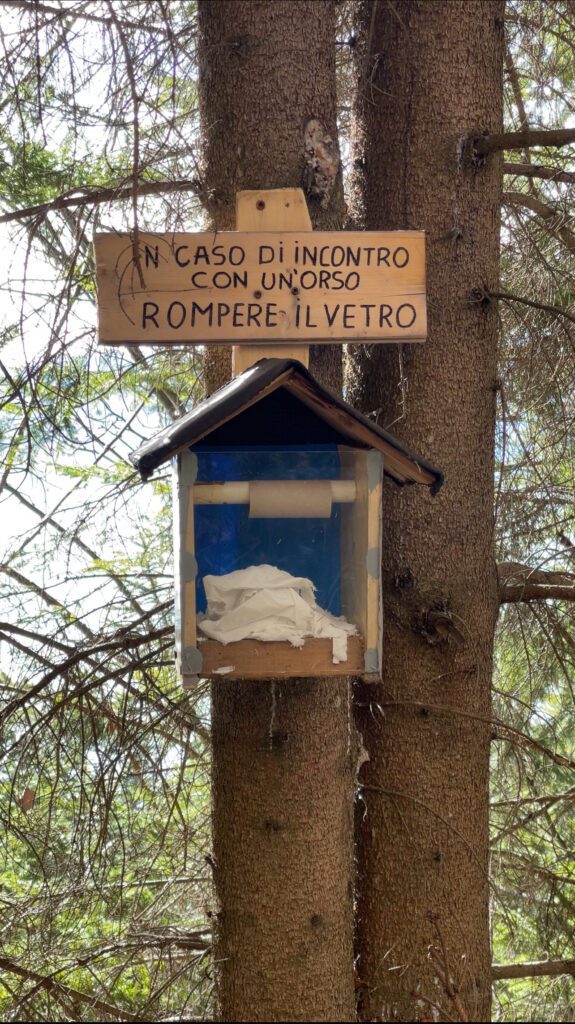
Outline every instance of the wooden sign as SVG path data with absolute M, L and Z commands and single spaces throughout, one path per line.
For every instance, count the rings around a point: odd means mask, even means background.
M 104 344 L 145 343 L 159 344 L 265 342 L 372 342 L 424 341 L 426 333 L 424 232 L 280 232 L 252 232 L 139 234 L 137 248 L 131 235 L 99 234 L 95 235 L 100 342 Z

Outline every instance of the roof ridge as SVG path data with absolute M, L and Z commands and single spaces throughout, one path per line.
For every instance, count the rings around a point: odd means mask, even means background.
M 429 486 L 435 494 L 443 482 L 443 473 L 424 458 L 418 455 L 316 379 L 309 369 L 294 358 L 264 358 L 199 403 L 189 412 L 165 428 L 129 456 L 130 460 L 146 480 L 156 468 L 178 453 L 205 438 L 226 423 L 243 413 L 279 388 L 286 386 L 286 390 L 326 423 L 345 440 L 359 447 L 372 447 L 384 452 L 384 472 L 398 484 L 421 483 Z

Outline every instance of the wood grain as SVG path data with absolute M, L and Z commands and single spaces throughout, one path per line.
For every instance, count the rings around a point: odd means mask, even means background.
M 139 234 L 136 267 L 133 238 L 128 234 L 97 234 L 94 239 L 98 293 L 99 341 L 103 344 L 148 343 L 155 344 L 267 342 L 297 342 L 338 343 L 356 340 L 379 342 L 424 340 L 426 332 L 424 233 L 420 232 L 317 232 L 295 231 L 248 231 L 187 234 Z
M 308 639 L 302 648 L 296 648 L 285 642 L 245 640 L 225 645 L 213 640 L 198 638 L 198 646 L 203 658 L 202 677 L 220 676 L 227 679 L 254 679 L 267 681 L 271 678 L 294 678 L 301 677 L 359 675 L 364 669 L 364 643 L 361 635 L 348 638 L 348 656 L 346 661 L 335 665 L 332 660 L 332 642 L 328 639 Z M 227 666 L 234 666 L 231 672 L 222 673 L 217 671 Z
M 238 192 L 236 198 L 236 229 L 244 231 L 263 231 L 271 227 L 275 230 L 312 231 L 312 224 L 303 190 L 299 188 L 284 188 L 286 189 L 245 190 Z M 305 344 L 282 345 L 277 343 L 270 345 L 249 344 L 232 346 L 232 374 L 234 378 L 262 358 L 295 358 L 308 369 L 309 365 L 309 346 Z

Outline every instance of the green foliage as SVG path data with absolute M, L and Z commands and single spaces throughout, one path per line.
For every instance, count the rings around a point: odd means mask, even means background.
M 0 1002 L 1 1019 L 108 1019 L 103 1004 L 146 1018 L 204 1016 L 211 996 L 207 959 L 211 878 L 205 855 L 209 841 L 209 758 L 206 691 L 184 696 L 175 677 L 173 655 L 170 481 L 164 475 L 145 487 L 138 482 L 127 455 L 201 392 L 200 364 L 191 353 L 96 349 L 91 235 L 103 219 L 125 224 L 131 201 L 58 208 L 58 201 L 129 186 L 136 170 L 138 182 L 169 180 L 189 171 L 190 145 L 195 135 L 192 4 L 114 3 L 118 23 L 111 22 L 109 4 L 53 5 L 50 10 L 21 9 L 12 31 L 4 40 L 6 59 L 1 77 L 4 118 L 0 134 L 0 191 L 7 211 L 56 204 L 11 229 L 11 248 L 22 255 L 9 270 L 15 315 L 2 332 L 4 381 L 0 427 L 8 513 L 2 558 L 2 759 L 0 763 L 0 891 L 3 931 Z M 189 198 L 139 200 L 140 225 L 151 228 L 193 220 Z M 132 73 L 138 90 L 139 150 L 135 151 Z M 37 976 L 56 979 L 57 986 L 36 986 Z
M 202 395 L 201 352 L 96 348 L 92 231 L 133 227 L 132 198 L 98 202 L 99 191 L 197 176 L 195 4 L 137 0 L 69 4 L 54 0 L 49 4 L 2 5 L 4 58 L 0 73 L 0 192 L 5 213 L 45 204 L 53 206 L 2 226 L 9 296 L 0 341 L 3 387 L 0 405 L 1 497 L 6 515 L 1 558 L 1 640 L 0 889 L 4 964 L 0 963 L 0 1017 L 7 1020 L 110 1020 L 100 1003 L 145 1019 L 206 1017 L 210 1012 L 209 946 L 212 905 L 209 847 L 209 704 L 206 689 L 182 695 L 173 667 L 170 480 L 165 472 L 143 487 L 136 478 L 127 455 Z M 494 958 L 498 964 L 573 956 L 573 768 L 574 604 L 539 602 L 506 608 L 501 615 L 494 680 L 492 868 Z M 570 320 L 516 301 L 502 305 L 497 452 L 497 542 L 499 558 L 573 571 L 575 338 Z M 575 312 L 572 233 L 573 183 L 507 175 L 502 238 L 502 282 L 510 294 Z M 575 9 L 570 1 L 509 0 L 506 17 L 509 52 L 505 86 L 509 128 L 567 125 L 575 73 Z M 573 1015 L 573 980 L 562 978 L 497 982 L 496 1011 L 500 1020 L 570 1020 Z M 183 192 L 137 198 L 138 225 L 145 230 L 191 229 L 203 215 L 196 199 Z M 340 2 L 337 55 L 344 150 L 350 121 L 353 67 L 344 55 L 354 34 L 351 5 Z M 559 171 L 573 170 L 572 151 L 540 150 L 531 160 Z M 544 217 L 521 199 L 547 204 L 557 216 Z M 58 986 L 38 987 L 37 977 L 57 979 Z M 514 153 L 506 159 L 524 164 L 526 154 Z M 57 201 L 72 198 L 79 204 L 58 208 Z

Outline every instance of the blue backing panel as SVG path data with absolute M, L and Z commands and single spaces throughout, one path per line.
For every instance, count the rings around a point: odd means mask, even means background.
M 196 591 L 198 613 L 206 611 L 206 600 L 202 578 L 207 574 L 221 575 L 253 565 L 268 563 L 295 575 L 307 577 L 315 584 L 317 604 L 336 615 L 340 615 L 340 505 L 333 504 L 330 519 L 305 518 L 249 519 L 249 505 L 225 505 L 195 506 L 195 543 L 198 572 Z M 229 480 L 281 480 L 337 479 L 341 476 L 337 445 L 291 446 L 267 448 L 245 446 L 225 449 L 198 444 L 192 448 L 198 459 L 197 482 L 221 482 Z

